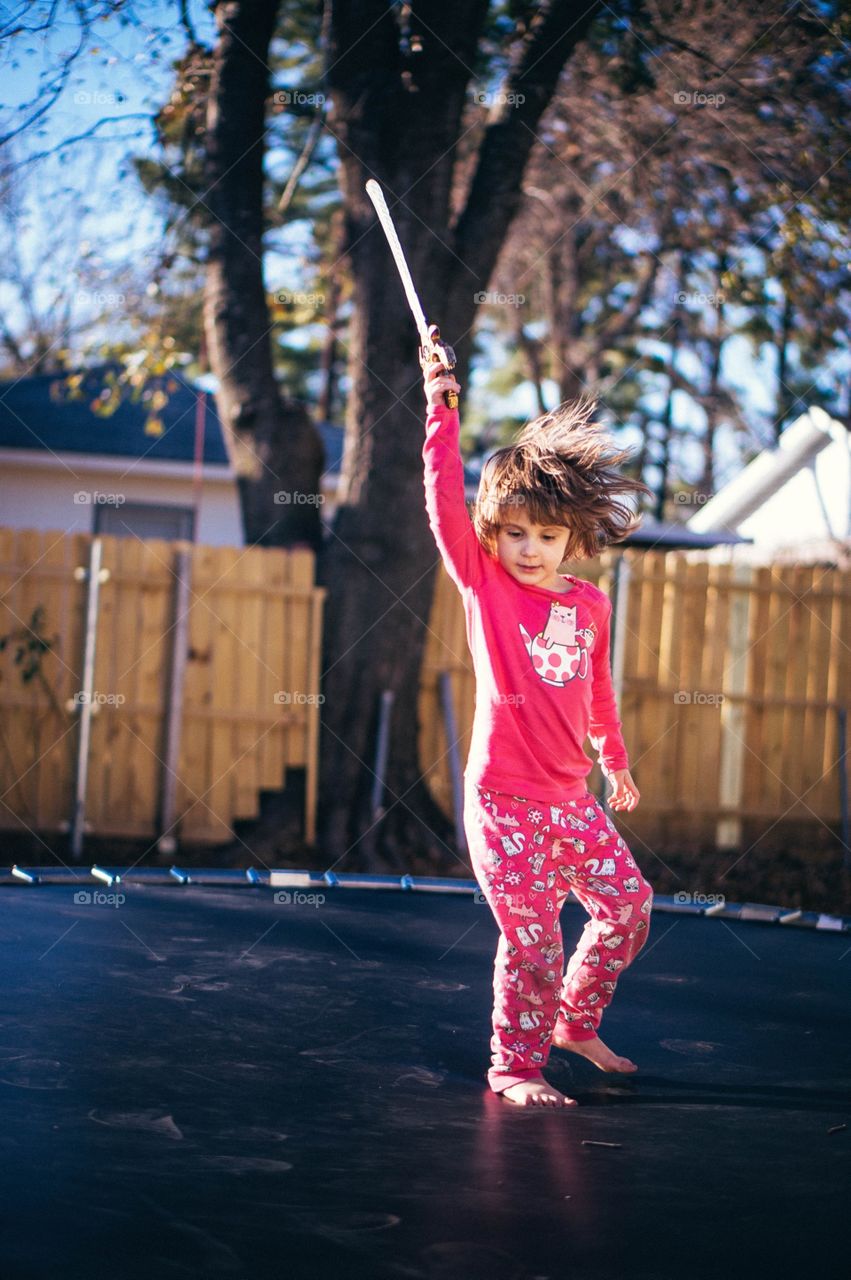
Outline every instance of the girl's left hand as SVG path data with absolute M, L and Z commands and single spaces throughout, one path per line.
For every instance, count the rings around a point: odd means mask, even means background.
M 607 802 L 613 810 L 623 810 L 632 811 L 637 805 L 641 795 L 628 769 L 614 770 L 607 775 L 612 785 L 612 793 Z

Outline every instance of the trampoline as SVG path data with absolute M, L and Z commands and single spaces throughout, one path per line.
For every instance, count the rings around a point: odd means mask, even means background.
M 822 1277 L 848 1274 L 843 1220 L 851 1182 L 849 921 L 765 908 L 728 908 L 716 919 L 657 898 L 647 946 L 623 978 L 601 1029 L 607 1042 L 639 1063 L 635 1077 L 605 1075 L 577 1056 L 553 1051 L 547 1077 L 581 1104 L 561 1111 L 523 1110 L 485 1089 L 496 925 L 472 882 L 233 872 L 136 871 L 116 881 L 118 870 L 7 873 L 0 891 L 2 979 L 3 1280 L 223 1277 L 358 1280 L 603 1280 L 793 1275 L 809 1264 Z M 571 899 L 561 915 L 568 955 L 587 917 Z

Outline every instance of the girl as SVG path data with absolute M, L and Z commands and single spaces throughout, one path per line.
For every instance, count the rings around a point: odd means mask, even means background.
M 444 392 L 461 389 L 453 376 L 436 363 L 424 375 L 428 410 L 423 451 L 426 504 L 430 526 L 447 571 L 462 594 L 476 678 L 476 708 L 465 778 L 464 822 L 473 872 L 501 930 L 494 967 L 490 1089 L 518 1105 L 573 1106 L 577 1103 L 549 1085 L 541 1074 L 552 1045 L 583 1055 L 604 1071 L 632 1073 L 637 1066 L 606 1047 L 596 1034 L 619 977 L 647 940 L 653 892 L 608 816 L 584 783 L 592 764 L 582 745 L 589 735 L 612 789 L 610 807 L 631 812 L 640 800 L 623 742 L 609 666 L 610 599 L 589 581 L 557 572 L 564 559 L 593 556 L 641 522 L 617 495 L 649 488 L 613 470 L 629 454 L 616 452 L 592 417 L 597 404 L 592 397 L 564 406 L 526 425 L 513 445 L 498 450 L 484 465 L 472 523 L 465 506 L 458 411 L 445 407 Z M 571 888 L 590 916 L 564 975 L 559 912 Z

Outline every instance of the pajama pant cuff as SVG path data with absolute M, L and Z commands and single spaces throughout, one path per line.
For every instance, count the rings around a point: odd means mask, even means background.
M 557 1032 L 560 1039 L 566 1041 L 586 1041 L 596 1038 L 597 1034 L 596 1031 L 565 1029 L 561 1027 L 557 1027 Z
M 525 1083 L 531 1080 L 539 1079 L 543 1080 L 540 1070 L 535 1067 L 512 1074 L 501 1073 L 488 1071 L 488 1084 L 493 1092 L 500 1093 L 514 1085 Z

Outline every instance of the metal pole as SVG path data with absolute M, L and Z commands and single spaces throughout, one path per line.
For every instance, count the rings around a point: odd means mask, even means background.
M 849 847 L 849 804 L 847 770 L 847 707 L 838 707 L 839 763 L 841 836 L 843 847 L 843 864 L 846 869 L 851 869 L 851 847 Z
M 161 784 L 160 834 L 157 844 L 159 853 L 170 856 L 176 851 L 177 841 L 172 831 L 175 822 L 177 773 L 179 761 L 187 647 L 188 617 L 191 571 L 191 550 L 182 546 L 175 552 L 175 590 L 174 597 L 175 623 L 173 631 L 172 656 L 166 716 L 164 757 Z
M 394 698 L 394 691 L 386 689 L 382 691 L 379 712 L 379 722 L 373 785 L 372 789 L 371 808 L 373 821 L 376 822 L 384 816 L 384 786 L 389 742 L 390 720 Z
M 463 809 L 464 803 L 462 774 L 457 742 L 458 737 L 451 683 L 451 677 L 449 671 L 440 671 L 439 678 L 441 701 L 448 747 L 448 753 L 452 786 L 456 844 L 459 850 L 466 853 L 467 849 L 466 835 L 463 823 Z
M 70 705 L 80 711 L 80 727 L 75 784 L 74 804 L 71 825 L 71 855 L 76 862 L 80 859 L 85 828 L 85 811 L 89 753 L 91 733 L 91 718 L 95 711 L 93 704 L 93 691 L 100 584 L 109 580 L 110 571 L 101 567 L 103 542 L 101 537 L 94 537 L 91 544 L 89 567 L 79 566 L 74 575 L 78 581 L 87 581 L 88 589 L 84 644 L 84 654 L 82 688 Z

